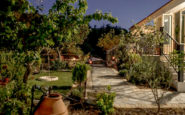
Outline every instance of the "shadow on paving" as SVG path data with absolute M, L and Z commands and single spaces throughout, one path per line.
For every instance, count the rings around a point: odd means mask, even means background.
M 131 83 L 122 77 L 121 77 L 114 71 L 109 68 L 103 67 L 94 67 L 92 71 L 92 88 L 93 89 L 89 90 L 96 94 L 99 92 L 104 91 L 105 91 L 108 85 L 110 85 L 112 89 L 111 90 L 111 91 L 116 93 L 115 104 L 114 106 L 122 108 L 123 107 L 153 107 L 153 105 L 157 106 L 156 105 L 152 91 L 149 87 L 142 86 L 138 86 Z M 185 107 L 185 97 L 185 93 L 179 93 L 174 91 L 170 89 L 171 90 L 165 91 L 164 90 L 165 93 L 162 99 L 161 100 L 161 104 L 168 107 L 181 107 L 181 106 Z
M 104 76 L 100 76 L 96 77 L 99 78 L 102 79 L 100 78 L 107 79 L 118 79 L 123 80 L 123 78 L 117 75 L 106 75 Z
M 109 85 L 110 85 L 112 89 L 115 87 L 126 85 L 130 85 L 129 84 L 128 82 L 120 82 L 122 83 L 115 84 L 111 84 L 103 85 L 98 85 L 94 86 L 93 84 L 93 88 L 105 88 Z
M 144 95 L 146 96 L 140 97 L 135 97 L 130 95 L 130 93 L 123 93 L 125 94 L 121 93 L 123 94 L 116 93 L 116 95 L 118 99 L 125 98 L 133 99 L 139 101 L 151 102 L 154 106 L 155 104 L 153 98 L 149 98 L 149 95 Z M 152 94 L 151 96 L 153 96 Z M 147 98 L 145 97 L 147 96 Z M 133 92 L 132 91 L 132 93 L 133 93 Z
M 94 67 L 103 68 L 105 68 L 106 65 L 104 64 L 93 64 L 90 66 Z
M 163 104 L 168 104 L 166 103 L 170 101 L 175 97 L 177 96 L 181 93 L 176 92 L 172 92 L 174 93 L 167 94 L 163 96 L 164 97 L 160 99 L 160 103 Z

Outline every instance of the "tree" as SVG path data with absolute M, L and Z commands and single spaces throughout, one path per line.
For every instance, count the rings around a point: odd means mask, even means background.
M 42 47 L 45 46 L 49 45 L 51 42 L 47 40 L 49 33 L 50 35 L 49 29 L 50 31 L 50 24 L 48 24 L 47 17 L 46 15 L 42 15 L 38 14 L 38 11 L 33 7 L 29 5 L 28 1 L 24 0 L 3 0 L 3 3 L 5 3 L 4 7 L 0 9 L 0 19 L 1 17 L 0 24 L 0 34 L 0 49 L 3 50 L 13 51 L 15 56 L 16 55 L 22 52 L 25 56 L 26 55 L 22 64 L 24 65 L 26 69 L 23 79 L 24 83 L 26 83 L 29 75 L 31 72 L 31 66 L 33 65 L 34 61 L 39 59 L 40 56 L 39 53 Z
M 12 51 L 16 54 L 17 53 L 23 53 L 25 56 L 26 54 L 23 65 L 25 66 L 26 70 L 24 74 L 23 79 L 24 83 L 26 83 L 30 74 L 32 69 L 32 65 L 34 64 L 35 60 L 39 60 L 41 51 L 43 47 L 52 47 L 58 50 L 67 46 L 67 45 L 80 44 L 83 40 L 88 32 L 85 34 L 81 34 L 82 30 L 86 31 L 88 24 L 92 19 L 99 20 L 104 19 L 109 20 L 112 22 L 117 22 L 117 19 L 113 18 L 110 14 L 102 14 L 101 12 L 97 12 L 91 15 L 85 15 L 87 8 L 87 0 L 57 0 L 50 11 L 48 15 L 39 14 L 37 9 L 30 5 L 27 0 L 3 0 L 3 4 L 4 2 L 6 6 L 0 9 L 0 19 L 1 17 L 0 24 L 0 49 Z M 78 5 L 74 6 L 75 3 L 78 3 Z M 82 29 L 82 28 L 86 28 L 86 29 Z
M 161 112 L 160 111 L 160 108 L 161 102 L 166 92 L 170 87 L 172 81 L 172 76 L 169 70 L 165 65 L 155 58 L 151 56 L 144 56 L 146 57 L 142 57 L 142 61 L 140 63 L 134 64 L 132 66 L 130 70 L 131 76 L 134 77 L 130 79 L 136 80 L 133 82 L 141 82 L 144 84 L 146 84 L 146 82 L 151 89 L 151 90 L 154 97 L 154 100 L 158 107 L 157 113 Z M 163 33 L 155 29 L 155 26 L 146 26 L 142 28 L 138 27 L 137 27 L 131 35 L 134 40 L 135 38 L 135 44 L 137 48 L 137 51 L 135 51 L 141 55 L 144 54 L 149 54 L 151 55 L 156 54 L 156 48 L 160 46 L 160 44 L 163 44 L 165 40 L 164 39 Z
M 171 82 L 172 78 L 171 80 L 171 75 L 168 69 L 165 67 L 156 62 L 155 60 L 149 59 L 150 60 L 145 60 L 145 72 L 143 72 L 143 75 L 145 75 L 145 78 L 143 78 L 147 81 L 148 85 L 151 89 L 152 93 L 154 97 L 154 100 L 158 107 L 157 113 L 159 113 L 160 112 L 161 104 L 163 98 L 165 93 L 167 92 L 170 87 L 172 80 Z
M 117 35 L 115 35 L 115 31 L 113 30 L 112 29 L 109 33 L 105 34 L 103 34 L 101 38 L 100 37 L 97 45 L 97 46 L 101 47 L 105 50 L 109 50 L 113 48 L 118 45 L 119 45 L 120 40 L 123 34 Z
M 59 56 L 60 56 L 60 52 L 59 50 L 63 49 L 68 46 L 74 45 L 76 46 L 82 43 L 78 41 L 83 41 L 87 36 L 89 31 L 88 26 L 89 22 L 92 20 L 107 20 L 113 23 L 117 22 L 117 19 L 113 17 L 112 16 L 110 13 L 106 13 L 104 14 L 100 11 L 96 11 L 94 14 L 86 15 L 86 11 L 88 7 L 87 0 L 56 0 L 56 2 L 50 10 L 49 15 L 50 20 L 53 22 L 53 32 L 52 37 L 55 44 L 54 48 L 57 50 Z
M 123 28 L 116 26 L 112 26 L 108 24 L 106 26 L 102 26 L 99 28 L 95 27 L 97 26 L 93 27 L 90 27 L 91 30 L 87 38 L 86 40 L 85 38 L 83 45 L 82 43 L 81 47 L 84 52 L 85 53 L 89 53 L 89 52 L 93 55 L 100 56 L 98 57 L 105 58 L 105 50 L 104 52 L 103 48 L 97 46 L 99 39 L 103 36 L 101 35 L 106 34 L 112 30 L 116 31 L 115 32 L 115 35 L 117 35 L 121 34 L 122 30 L 125 33 L 127 33 L 127 30 Z

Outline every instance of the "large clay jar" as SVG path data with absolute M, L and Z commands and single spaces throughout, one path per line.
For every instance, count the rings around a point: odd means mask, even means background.
M 50 96 L 45 96 L 43 100 L 40 105 L 35 112 L 34 115 L 68 115 L 68 112 L 66 107 L 62 100 L 62 96 L 59 94 L 50 94 Z

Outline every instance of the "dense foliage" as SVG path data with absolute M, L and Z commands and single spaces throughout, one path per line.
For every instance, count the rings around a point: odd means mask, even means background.
M 60 50 L 64 50 L 78 47 L 78 45 L 82 44 L 84 40 L 87 36 L 89 32 L 89 28 L 88 25 L 91 20 L 107 20 L 113 23 L 117 22 L 117 19 L 112 17 L 113 16 L 109 13 L 105 13 L 104 15 L 101 11 L 97 11 L 93 14 L 86 15 L 86 11 L 88 7 L 87 2 L 87 0 L 66 0 L 60 1 L 62 0 L 57 0 L 55 4 L 53 6 L 49 13 L 49 18 L 53 25 L 52 26 L 53 28 L 51 36 L 55 44 L 54 47 L 58 52 L 58 55 L 60 55 L 59 49 Z M 74 5 L 76 4 L 77 6 Z
M 97 26 L 93 27 L 90 27 L 91 30 L 87 38 L 86 40 L 85 38 L 83 45 L 82 43 L 81 47 L 84 52 L 85 53 L 89 53 L 89 51 L 92 55 L 104 58 L 105 60 L 105 50 L 104 52 L 103 48 L 97 46 L 99 39 L 103 36 L 101 35 L 109 33 L 112 29 L 113 30 L 116 32 L 113 34 L 118 35 L 124 31 L 125 33 L 128 31 L 120 27 L 116 26 L 106 25 L 107 26 L 103 26 L 99 28 L 95 27 Z
M 87 0 L 57 0 L 47 14 L 39 14 L 39 7 L 38 9 L 30 5 L 27 0 L 2 0 L 3 5 L 0 9 L 0 54 L 1 58 L 0 63 L 0 77 L 8 77 L 12 80 L 4 88 L 0 88 L 0 102 L 2 102 L 0 105 L 0 114 L 28 114 L 29 109 L 30 105 L 30 92 L 29 88 L 26 83 L 27 83 L 29 75 L 32 73 L 33 66 L 41 63 L 40 54 L 44 48 L 55 48 L 57 51 L 65 49 L 75 49 L 78 45 L 83 43 L 84 40 L 88 34 L 89 30 L 89 26 L 88 25 L 91 20 L 107 20 L 115 24 L 118 20 L 109 13 L 104 14 L 100 11 L 98 11 L 93 14 L 86 15 L 87 6 Z M 82 82 L 86 78 L 86 74 L 87 68 L 82 65 L 79 69 L 74 76 L 77 77 L 73 79 L 78 82 Z M 58 64 L 53 64 L 55 65 L 54 69 L 62 68 L 66 65 Z M 60 51 L 59 54 L 60 57 Z
M 77 82 L 80 83 L 80 86 L 82 82 L 86 80 L 87 76 L 87 72 L 88 68 L 86 64 L 75 64 L 77 65 L 73 68 L 72 73 L 72 78 L 73 82 Z
M 110 114 L 114 112 L 114 106 L 113 108 L 114 99 L 116 95 L 115 93 L 111 92 L 109 91 L 111 91 L 111 87 L 109 86 L 107 87 L 108 91 L 109 92 L 103 92 L 98 94 L 97 97 L 97 102 L 96 102 L 98 107 L 99 107 L 102 113 L 102 114 L 106 115 Z
M 157 80 L 158 80 L 158 86 L 156 87 L 164 87 L 169 86 L 170 83 L 171 85 L 172 75 L 170 73 L 169 69 L 168 69 L 158 60 L 153 57 L 147 57 L 143 58 L 142 62 L 135 64 L 130 68 L 129 72 L 129 76 L 127 77 L 128 81 L 129 81 L 135 84 L 142 85 L 148 85 L 148 81 Z
M 0 114 L 9 115 L 24 115 L 22 114 L 28 115 L 30 111 L 31 103 L 31 89 L 28 85 L 21 83 L 23 82 L 12 81 L 12 82 L 5 86 L 6 87 L 0 88 L 0 103 L 1 101 L 0 108 Z
M 103 34 L 101 38 L 100 37 L 97 45 L 97 46 L 103 48 L 105 50 L 109 50 L 117 46 L 118 45 L 119 45 L 120 40 L 122 36 L 122 34 L 118 35 L 115 35 L 115 31 L 113 30 L 109 30 L 111 31 L 106 34 Z
M 68 67 L 68 63 L 66 61 L 62 61 L 57 60 L 53 61 L 52 60 L 51 68 L 52 70 L 56 70 L 67 69 Z
M 38 60 L 40 57 L 40 53 L 44 47 L 54 47 L 60 55 L 60 51 L 66 47 L 75 49 L 78 44 L 82 44 L 84 40 L 88 34 L 89 28 L 88 30 L 88 25 L 91 20 L 107 20 L 113 23 L 117 22 L 117 19 L 113 17 L 109 12 L 104 14 L 100 11 L 98 11 L 93 14 L 86 15 L 86 11 L 88 6 L 86 0 L 57 0 L 49 11 L 48 15 L 38 13 L 40 9 L 37 9 L 30 5 L 27 0 L 3 0 L 4 6 L 0 10 L 0 19 L 1 17 L 0 24 L 0 39 L 0 49 L 4 50 L 8 50 L 17 51 L 25 54 L 26 55 L 23 62 L 26 69 L 23 80 L 26 84 L 28 77 L 32 71 L 32 67 L 34 63 L 34 60 Z

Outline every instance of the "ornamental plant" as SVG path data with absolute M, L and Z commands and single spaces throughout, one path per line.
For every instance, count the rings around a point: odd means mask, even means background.
M 88 68 L 86 64 L 75 64 L 77 65 L 73 68 L 72 73 L 72 78 L 73 82 L 76 82 L 80 84 L 80 88 L 82 86 L 82 82 L 86 80 L 87 78 L 87 72 Z
M 101 110 L 102 114 L 107 115 L 114 112 L 114 108 L 113 105 L 116 94 L 112 92 L 111 93 L 111 88 L 112 87 L 108 86 L 107 87 L 108 92 L 99 93 L 97 96 L 97 100 L 96 103 L 100 110 Z

